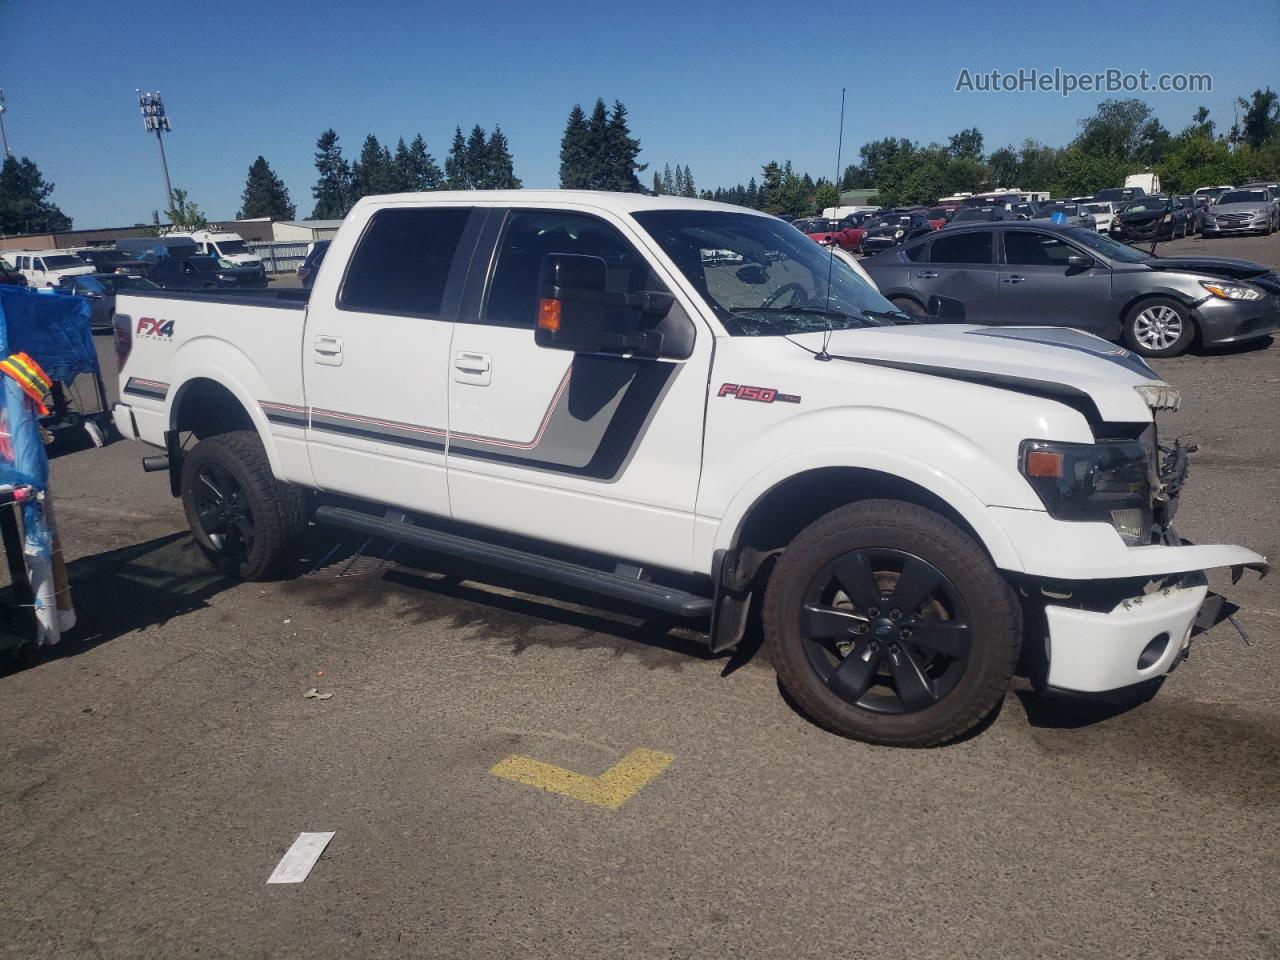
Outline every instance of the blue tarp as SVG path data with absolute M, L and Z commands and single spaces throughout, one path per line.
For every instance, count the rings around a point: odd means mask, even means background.
M 70 381 L 78 374 L 97 372 L 98 362 L 90 326 L 90 305 L 85 298 L 45 292 L 0 283 L 0 360 L 16 352 L 24 352 L 31 356 L 53 380 Z

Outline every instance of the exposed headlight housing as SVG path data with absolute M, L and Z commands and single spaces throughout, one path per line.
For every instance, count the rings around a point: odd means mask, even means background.
M 1214 281 L 1200 281 L 1200 285 L 1215 297 L 1226 300 L 1237 301 L 1254 301 L 1262 299 L 1262 293 L 1256 289 L 1243 284 Z
M 1180 393 L 1174 388 L 1166 384 L 1146 384 L 1133 387 L 1152 411 L 1165 410 L 1176 411 L 1180 405 Z
M 905 235 L 903 230 L 900 229 L 895 231 L 894 238 L 900 238 Z
M 1020 469 L 1052 517 L 1065 521 L 1110 523 L 1127 546 L 1149 544 L 1152 524 L 1153 470 L 1146 447 L 1135 441 L 1106 441 L 1094 444 L 1061 443 L 1039 440 L 1024 440 L 1020 449 Z

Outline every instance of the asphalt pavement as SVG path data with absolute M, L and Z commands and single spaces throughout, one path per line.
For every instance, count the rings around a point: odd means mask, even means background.
M 1275 580 L 1218 581 L 1252 644 L 1225 623 L 1199 638 L 1190 658 L 1149 702 L 1116 704 L 1045 699 L 1019 683 L 980 733 L 940 750 L 904 751 L 853 743 L 818 729 L 785 702 L 764 655 L 709 656 L 697 633 L 540 586 L 317 532 L 291 581 L 236 585 L 212 573 L 193 548 L 164 475 L 140 472 L 141 446 L 123 443 L 59 455 L 51 475 L 82 626 L 59 647 L 0 670 L 0 957 L 512 957 L 1273 958 L 1280 954 L 1280 702 L 1280 603 Z M 1280 346 L 1265 345 L 1155 363 L 1185 397 L 1181 411 L 1161 418 L 1161 433 L 1199 443 L 1178 523 L 1185 536 L 1279 554 Z M 272 886 L 265 882 L 300 832 L 336 832 L 304 883 Z M 1255 240 L 1180 241 L 1164 247 L 1280 263 L 1280 236 Z

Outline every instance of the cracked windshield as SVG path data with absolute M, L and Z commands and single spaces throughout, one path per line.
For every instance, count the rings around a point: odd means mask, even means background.
M 870 286 L 838 254 L 816 244 L 793 227 L 781 221 L 756 215 L 677 210 L 637 212 L 636 218 L 713 308 L 730 334 L 736 336 L 774 336 L 885 325 L 903 321 L 905 316 Z

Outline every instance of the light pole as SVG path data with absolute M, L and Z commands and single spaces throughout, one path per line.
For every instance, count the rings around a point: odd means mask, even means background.
M 154 131 L 159 147 L 167 195 L 167 209 L 173 209 L 173 195 L 161 133 L 172 131 L 159 91 L 154 93 L 137 91 L 139 105 L 144 119 L 144 128 L 149 132 Z
M 1 162 L 10 155 L 3 123 L 3 116 L 6 111 L 3 89 L 0 89 L 0 146 L 3 150 L 3 153 L 0 157 Z

